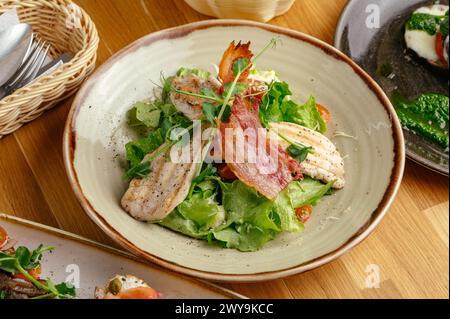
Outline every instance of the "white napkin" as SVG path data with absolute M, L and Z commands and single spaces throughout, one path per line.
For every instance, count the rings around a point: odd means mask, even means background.
M 1 15 L 0 16 L 0 32 L 1 32 L 5 30 L 10 27 L 20 23 L 19 17 L 18 17 L 16 9 L 12 9 L 5 12 Z M 48 75 L 49 74 L 59 67 L 64 62 L 60 61 L 41 75 L 42 76 Z M 44 62 L 44 67 L 53 61 L 49 56 L 47 56 Z

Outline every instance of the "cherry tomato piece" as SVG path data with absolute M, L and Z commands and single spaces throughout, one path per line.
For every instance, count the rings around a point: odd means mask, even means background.
M 326 123 L 330 123 L 332 118 L 331 113 L 326 107 L 320 104 L 317 104 L 317 108 L 321 116 Z
M 307 205 L 296 209 L 296 214 L 301 223 L 305 224 L 310 218 L 312 214 L 313 208 L 313 206 L 309 205 Z

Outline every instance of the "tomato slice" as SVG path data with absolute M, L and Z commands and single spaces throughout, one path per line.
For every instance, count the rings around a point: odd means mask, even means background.
M 314 207 L 310 205 L 306 205 L 302 207 L 296 209 L 296 214 L 301 223 L 305 224 L 310 218 L 312 214 L 313 208 Z
M 140 300 L 155 299 L 159 299 L 161 298 L 161 294 L 157 291 L 151 288 L 147 287 L 139 287 L 137 288 L 133 288 L 123 291 L 116 295 L 114 295 L 110 293 L 106 294 L 104 299 L 131 299 Z
M 0 249 L 5 246 L 8 241 L 9 238 L 7 233 L 5 229 L 0 226 Z
M 445 59 L 444 53 L 443 38 L 442 33 L 438 32 L 436 36 L 436 38 L 435 49 L 440 61 L 443 65 L 447 65 L 447 61 Z
M 332 118 L 331 113 L 328 109 L 328 108 L 320 104 L 317 104 L 317 108 L 322 118 L 326 123 L 330 123 Z
M 36 268 L 28 271 L 28 272 L 33 278 L 38 279 L 39 279 L 42 269 L 41 271 L 41 266 L 40 266 Z M 15 275 L 14 274 L 14 278 L 25 280 L 27 280 L 27 278 L 23 275 L 19 273 Z

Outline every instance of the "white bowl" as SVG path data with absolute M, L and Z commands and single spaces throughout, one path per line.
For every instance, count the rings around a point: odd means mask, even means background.
M 400 184 L 404 167 L 404 145 L 401 127 L 390 102 L 378 85 L 351 60 L 329 45 L 302 33 L 259 23 L 234 20 L 212 20 L 187 25 L 151 34 L 125 48 L 100 67 L 78 93 L 69 116 L 64 137 L 64 153 L 67 170 L 72 186 L 81 204 L 91 218 L 110 236 L 133 253 L 175 271 L 211 280 L 243 282 L 267 280 L 295 274 L 320 266 L 336 258 L 365 239 L 375 228 L 390 207 Z M 191 66 L 212 69 L 212 63 L 217 63 L 231 40 L 252 41 L 252 48 L 257 53 L 275 36 L 279 36 L 284 44 L 267 52 L 258 62 L 258 67 L 275 69 L 289 83 L 299 102 L 304 101 L 312 93 L 320 103 L 329 106 L 334 119 L 328 134 L 332 137 L 335 132 L 342 131 L 357 138 L 339 137 L 332 138 L 345 158 L 347 187 L 334 195 L 324 199 L 315 210 L 312 219 L 307 225 L 304 233 L 282 235 L 257 252 L 247 253 L 210 246 L 205 242 L 192 239 L 161 227 L 136 221 L 121 209 L 120 200 L 128 185 L 123 180 L 124 144 L 132 136 L 125 122 L 126 112 L 134 102 L 149 97 L 162 72 L 167 75 L 174 73 L 181 66 Z
M 197 11 L 205 15 L 226 19 L 245 19 L 266 22 L 277 16 L 284 14 L 291 8 L 295 1 L 296 0 L 184 0 L 187 4 Z

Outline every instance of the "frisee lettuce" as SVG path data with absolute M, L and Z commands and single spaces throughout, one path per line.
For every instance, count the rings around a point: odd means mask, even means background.
M 316 102 L 314 97 L 310 97 L 308 101 L 303 105 L 299 105 L 291 99 L 292 93 L 287 83 L 285 82 L 275 82 L 270 85 L 269 90 L 262 100 L 260 111 L 260 118 L 263 125 L 267 127 L 270 122 L 289 122 L 301 125 L 319 132 L 324 133 L 328 130 L 325 122 L 318 111 Z

